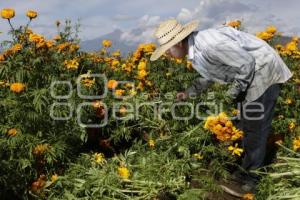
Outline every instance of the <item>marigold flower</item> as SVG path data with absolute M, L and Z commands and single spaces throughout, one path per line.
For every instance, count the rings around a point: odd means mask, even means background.
M 118 83 L 116 80 L 109 80 L 107 84 L 108 89 L 113 89 L 117 87 Z
M 83 78 L 81 81 L 84 86 L 89 88 L 93 86 L 95 83 L 95 79 Z
M 228 26 L 230 26 L 234 28 L 239 28 L 241 25 L 241 21 L 239 20 L 233 20 L 235 21 L 231 21 L 226 24 Z
M 137 79 L 141 79 L 141 80 L 145 79 L 148 74 L 146 70 L 139 70 L 138 73 Z
M 120 57 L 121 55 L 120 50 L 118 50 L 112 53 L 113 58 L 114 57 Z
M 137 93 L 138 92 L 134 89 L 130 89 L 132 90 L 129 90 L 129 95 L 131 96 L 135 96 Z
M 148 146 L 151 148 L 154 148 L 155 146 L 155 141 L 152 139 L 151 138 L 148 142 Z
M 3 61 L 5 61 L 5 56 L 2 54 L 0 54 L 0 62 Z
M 271 34 L 275 34 L 277 30 L 275 26 L 269 26 L 266 28 L 266 32 Z
M 56 173 L 52 175 L 51 178 L 51 182 L 53 183 L 57 181 L 58 177 L 58 175 Z
M 260 32 L 255 35 L 259 38 L 267 41 L 273 38 L 273 34 L 266 32 Z
M 119 109 L 119 113 L 123 114 L 127 112 L 127 109 L 123 106 Z
M 15 128 L 11 128 L 13 129 L 9 129 L 7 133 L 9 136 L 15 136 L 17 133 L 17 129 Z
M 294 130 L 296 126 L 295 121 L 294 123 L 293 121 L 289 123 L 288 127 L 290 131 Z
M 299 149 L 300 149 L 300 137 L 296 138 L 293 140 L 293 150 L 296 151 Z
M 194 153 L 196 154 L 193 154 L 193 157 L 198 160 L 202 160 L 203 158 L 204 157 L 200 154 L 198 153 Z
M 118 96 L 123 96 L 125 94 L 125 90 L 121 89 L 117 89 L 116 91 L 115 89 L 115 95 Z
M 250 193 L 247 193 L 243 195 L 243 200 L 254 200 L 254 194 Z
M 293 100 L 290 98 L 288 98 L 285 100 L 285 104 L 289 105 L 293 103 Z
M 71 59 L 73 60 L 66 60 L 65 59 L 64 64 L 67 69 L 74 70 L 78 69 L 79 64 L 77 60 L 75 59 Z
M 38 15 L 38 13 L 36 11 L 30 10 L 26 13 L 27 17 L 31 18 L 29 19 L 31 20 L 37 17 Z
M 189 69 L 187 70 L 192 70 L 193 68 L 192 62 L 191 61 L 187 61 L 187 65 L 185 66 Z
M 93 155 L 95 163 L 100 164 L 102 164 L 106 163 L 105 157 L 103 153 L 96 153 Z
M 105 48 L 107 48 L 111 47 L 112 43 L 110 40 L 104 40 L 103 39 L 102 44 Z
M 10 19 L 14 17 L 15 15 L 15 10 L 14 9 L 6 8 L 4 9 L 2 9 L 1 12 L 1 17 L 4 19 Z
M 15 93 L 20 93 L 25 90 L 26 87 L 25 84 L 18 82 L 14 83 L 13 82 L 10 86 L 10 90 Z
M 40 144 L 36 146 L 33 150 L 33 154 L 36 155 L 41 155 L 49 148 L 49 144 Z
M 242 154 L 244 150 L 240 148 L 238 148 L 238 144 L 236 142 L 235 146 L 230 146 L 229 145 L 228 150 L 232 152 L 232 156 L 233 155 L 241 156 L 241 152 Z
M 128 169 L 129 168 L 123 167 L 125 166 L 122 166 L 118 167 L 118 174 L 121 178 L 126 179 L 128 179 L 130 175 L 130 173 Z
M 140 61 L 142 62 L 139 62 L 138 66 L 138 70 L 146 70 L 146 62 L 144 61 Z

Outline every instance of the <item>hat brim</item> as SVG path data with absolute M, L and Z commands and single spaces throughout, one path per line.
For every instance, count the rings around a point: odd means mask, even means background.
M 165 52 L 166 51 L 173 46 L 184 39 L 187 36 L 191 33 L 198 27 L 199 23 L 199 21 L 197 20 L 193 20 L 195 21 L 192 21 L 183 26 L 183 27 L 182 31 L 178 34 L 177 33 L 176 37 L 169 42 L 165 44 L 158 47 L 152 54 L 150 58 L 151 61 L 155 61 L 156 60 L 164 54 Z

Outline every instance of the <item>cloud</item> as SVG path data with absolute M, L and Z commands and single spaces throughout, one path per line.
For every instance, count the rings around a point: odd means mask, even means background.
M 151 42 L 153 39 L 152 35 L 153 35 L 155 27 L 158 25 L 161 19 L 160 16 L 155 16 L 143 15 L 138 21 L 138 26 L 133 29 L 129 30 L 123 32 L 120 39 L 125 42 L 131 44 L 142 43 Z

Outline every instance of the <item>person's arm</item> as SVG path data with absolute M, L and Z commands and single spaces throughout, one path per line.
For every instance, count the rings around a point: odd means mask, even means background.
M 189 96 L 194 95 L 192 94 L 198 95 L 208 88 L 213 82 L 213 81 L 205 79 L 206 78 L 199 77 L 197 78 L 192 82 L 191 86 L 186 89 L 185 92 L 187 96 Z
M 212 46 L 208 50 L 208 54 L 210 58 L 214 61 L 218 62 L 223 65 L 233 68 L 223 73 L 234 73 L 234 80 L 232 85 L 228 91 L 227 90 L 227 95 L 233 99 L 236 99 L 241 92 L 245 92 L 252 81 L 254 76 L 255 70 L 255 58 L 245 50 L 238 45 L 238 44 L 233 41 L 228 41 L 217 44 L 219 45 Z

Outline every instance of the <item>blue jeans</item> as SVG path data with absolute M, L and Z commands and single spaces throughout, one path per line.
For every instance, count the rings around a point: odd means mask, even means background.
M 242 168 L 247 171 L 256 169 L 264 166 L 264 164 L 266 153 L 266 149 L 268 137 L 271 131 L 271 127 L 272 119 L 274 115 L 274 108 L 276 104 L 277 98 L 280 92 L 280 84 L 274 84 L 269 87 L 259 98 L 252 102 L 243 104 L 240 111 L 241 115 L 241 119 L 237 127 L 244 131 L 244 136 L 242 140 L 242 144 L 244 151 L 244 156 L 242 162 Z M 245 182 L 246 180 L 258 182 L 258 177 L 250 172 L 245 175 Z

